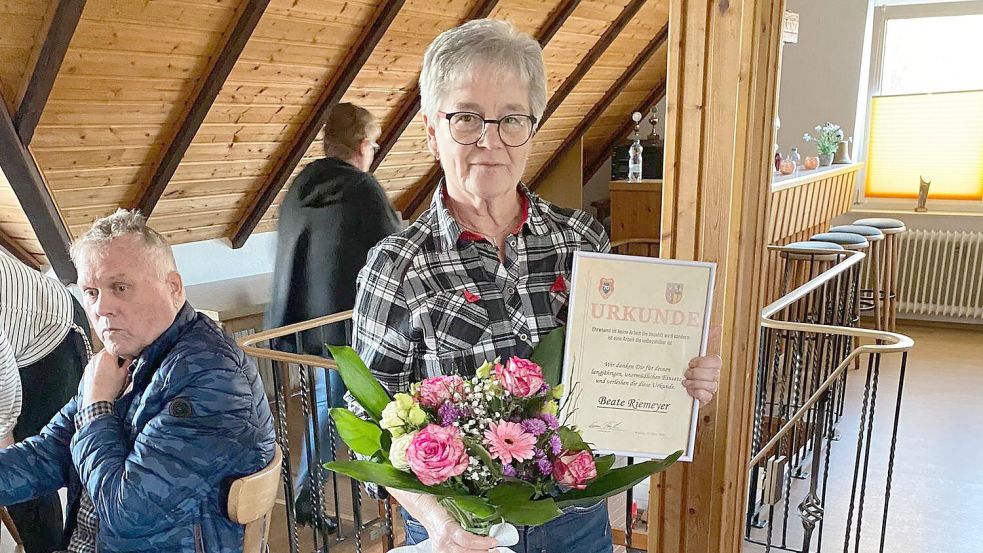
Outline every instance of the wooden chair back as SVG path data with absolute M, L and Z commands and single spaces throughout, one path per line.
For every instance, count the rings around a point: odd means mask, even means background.
M 276 445 L 273 459 L 266 467 L 255 473 L 235 480 L 230 487 L 228 498 L 228 511 L 230 519 L 245 526 L 243 553 L 265 553 L 267 548 L 269 528 L 280 482 L 282 458 L 280 448 Z

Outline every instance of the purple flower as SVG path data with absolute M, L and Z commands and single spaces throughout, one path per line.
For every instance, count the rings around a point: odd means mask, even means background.
M 533 419 L 527 419 L 521 422 L 521 425 L 524 430 L 537 437 L 545 433 L 547 429 L 546 421 L 545 423 L 542 419 L 535 418 Z
M 459 419 L 460 419 L 463 414 L 461 409 L 449 402 L 445 402 L 438 410 L 438 415 L 441 417 L 441 426 L 450 426 Z
M 537 460 L 536 463 L 541 475 L 546 476 L 550 475 L 552 472 L 552 464 L 550 460 L 544 457 Z
M 544 413 L 539 416 L 547 425 L 550 430 L 555 430 L 559 427 L 559 423 L 558 419 L 554 416 L 548 413 Z
M 514 467 L 510 464 L 505 463 L 507 464 L 503 464 L 502 471 L 503 475 L 507 477 L 516 477 L 516 471 Z
M 562 450 L 562 443 L 560 438 L 557 434 L 550 437 L 549 443 L 551 451 L 554 455 L 559 455 Z
M 547 394 L 551 392 L 552 388 L 549 383 L 545 382 L 544 382 L 539 392 L 541 394 Z

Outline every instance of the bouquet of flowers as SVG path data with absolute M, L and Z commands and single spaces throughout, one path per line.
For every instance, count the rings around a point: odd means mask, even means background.
M 833 155 L 837 150 L 839 142 L 843 140 L 843 132 L 840 126 L 829 122 L 821 126 L 817 125 L 814 129 L 817 134 L 815 138 L 808 133 L 804 133 L 803 140 L 810 142 L 815 142 L 819 154 L 824 155 Z
M 541 365 L 532 360 L 516 358 L 486 362 L 471 379 L 455 375 L 427 379 L 390 398 L 351 348 L 330 348 L 346 386 L 365 411 L 369 420 L 361 419 L 345 408 L 330 410 L 342 439 L 364 459 L 326 463 L 327 468 L 358 480 L 434 496 L 466 530 L 483 536 L 501 530 L 501 524 L 541 525 L 561 515 L 561 508 L 572 505 L 589 505 L 623 491 L 674 463 L 681 451 L 662 461 L 650 461 L 614 469 L 614 455 L 599 456 L 582 438 L 577 429 L 560 422 L 558 401 L 563 395 L 562 385 L 551 385 Z M 558 376 L 563 332 L 544 338 L 545 347 L 536 350 L 554 374 Z

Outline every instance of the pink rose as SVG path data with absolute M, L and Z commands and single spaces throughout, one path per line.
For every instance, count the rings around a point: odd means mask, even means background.
M 567 451 L 553 462 L 553 476 L 559 484 L 578 489 L 585 489 L 588 481 L 594 479 L 597 475 L 595 463 L 592 454 L 588 451 L 573 452 Z
M 532 396 L 542 391 L 544 380 L 541 367 L 533 362 L 512 356 L 508 361 L 505 366 L 497 365 L 495 369 L 496 380 L 512 395 L 523 398 Z
M 457 427 L 441 427 L 437 425 L 430 424 L 418 432 L 409 445 L 406 452 L 407 463 L 412 471 L 424 485 L 434 485 L 442 483 L 452 477 L 462 474 L 468 465 L 469 458 Z
M 451 400 L 454 393 L 463 394 L 463 379 L 459 376 L 441 376 L 439 377 L 429 378 L 421 382 L 417 392 L 418 398 L 421 405 L 428 408 L 437 408 L 447 401 Z

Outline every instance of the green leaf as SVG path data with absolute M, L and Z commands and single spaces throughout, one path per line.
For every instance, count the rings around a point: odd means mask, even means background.
M 330 414 L 342 439 L 356 453 L 370 457 L 382 450 L 382 430 L 375 424 L 360 418 L 346 408 L 331 408 Z
M 539 365 L 543 370 L 544 379 L 552 386 L 559 385 L 562 375 L 562 369 L 565 335 L 565 327 L 562 326 L 555 329 L 541 339 L 534 350 L 530 360 Z
M 459 509 L 465 511 L 476 518 L 485 520 L 498 518 L 498 510 L 495 506 L 481 498 L 476 496 L 460 496 L 458 497 L 449 497 L 441 503 L 445 504 L 449 502 L 454 504 Z
M 532 485 L 521 481 L 513 480 L 500 484 L 488 492 L 487 500 L 497 507 L 503 518 L 508 522 L 519 525 L 534 526 L 544 524 L 558 517 L 562 514 L 555 501 L 551 498 L 536 500 L 530 499 L 535 490 Z
M 578 432 L 568 427 L 560 427 L 558 430 L 561 440 L 562 447 L 566 450 L 571 451 L 581 451 L 590 450 L 590 446 L 584 441 Z
M 595 457 L 595 466 L 598 477 L 600 477 L 607 473 L 612 467 L 616 460 L 614 454 Z
M 353 396 L 375 421 L 380 420 L 383 409 L 390 401 L 389 395 L 369 370 L 353 348 L 328 345 L 333 359 L 338 364 L 338 370 L 347 388 Z
M 620 493 L 632 487 L 646 478 L 652 475 L 663 471 L 673 464 L 684 452 L 678 451 L 661 461 L 654 460 L 610 470 L 606 474 L 595 479 L 583 490 L 571 490 L 560 494 L 557 500 L 557 505 L 562 508 L 572 505 L 588 506 L 600 500 Z
M 397 470 L 387 463 L 379 463 L 371 461 L 340 461 L 325 463 L 324 468 L 345 475 L 362 482 L 369 482 L 378 484 L 384 487 L 433 495 L 439 497 L 457 496 L 466 495 L 447 486 L 428 486 L 423 484 L 411 474 Z
M 482 461 L 482 465 L 488 468 L 496 479 L 502 477 L 501 464 L 493 459 L 487 449 L 480 444 L 480 442 L 472 438 L 464 437 L 463 441 L 470 452 L 478 457 Z

